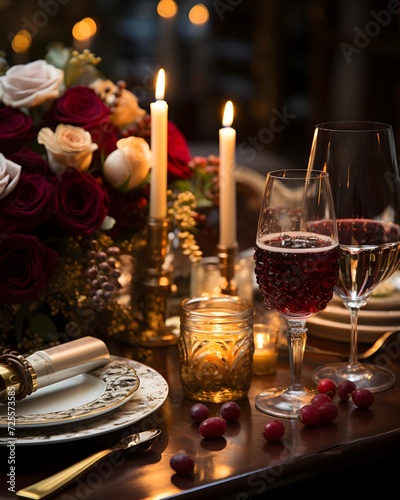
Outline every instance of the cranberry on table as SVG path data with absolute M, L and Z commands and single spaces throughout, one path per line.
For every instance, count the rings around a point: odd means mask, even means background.
M 226 432 L 227 428 L 227 422 L 223 418 L 217 417 L 209 417 L 202 422 L 199 427 L 199 430 L 202 436 L 206 438 L 214 438 L 222 436 Z
M 337 387 L 335 382 L 332 380 L 328 378 L 324 378 L 319 381 L 317 388 L 317 392 L 323 394 L 327 394 L 332 400 L 336 392 Z
M 321 404 L 318 408 L 320 412 L 320 421 L 324 423 L 329 423 L 334 421 L 338 415 L 338 408 L 332 401 L 330 402 L 326 402 Z
M 274 442 L 280 440 L 283 436 L 285 432 L 285 428 L 282 422 L 275 419 L 266 423 L 263 428 L 262 433 L 264 439 L 270 442 Z
M 332 402 L 332 399 L 326 394 L 318 393 L 314 395 L 310 403 L 315 406 L 318 407 L 323 404 L 328 402 L 328 403 Z
M 353 381 L 349 380 L 344 380 L 338 384 L 337 391 L 338 396 L 340 400 L 344 402 L 348 401 L 352 394 L 356 389 L 356 385 Z
M 367 409 L 371 407 L 374 402 L 374 397 L 373 393 L 369 390 L 365 388 L 360 388 L 355 390 L 354 390 L 351 396 L 354 403 L 357 407 L 363 409 Z
M 193 405 L 190 410 L 190 416 L 192 420 L 195 424 L 201 424 L 205 419 L 209 417 L 209 409 L 205 404 L 201 403 L 196 403 L 198 404 Z
M 315 426 L 319 424 L 321 420 L 321 414 L 319 408 L 316 406 L 311 404 L 307 404 L 300 409 L 299 414 L 299 418 L 302 423 L 306 426 Z
M 228 422 L 233 422 L 239 419 L 239 418 L 241 414 L 241 409 L 239 405 L 235 402 L 225 402 L 221 407 L 219 412 L 219 416 Z
M 170 465 L 173 470 L 177 473 L 183 475 L 189 475 L 193 473 L 195 465 L 194 461 L 187 453 L 183 452 L 179 452 L 172 456 L 170 460 Z

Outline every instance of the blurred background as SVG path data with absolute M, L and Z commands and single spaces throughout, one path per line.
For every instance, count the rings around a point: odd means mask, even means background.
M 160 66 L 165 68 L 167 76 L 166 96 L 169 106 L 169 116 L 187 137 L 193 154 L 218 153 L 218 133 L 226 100 L 232 100 L 235 108 L 234 127 L 237 131 L 237 163 L 261 171 L 288 165 L 306 166 L 315 123 L 330 120 L 364 119 L 388 122 L 393 126 L 397 144 L 400 136 L 400 24 L 400 5 L 392 0 L 205 0 L 201 3 L 187 0 L 0 0 L 0 47 L 11 64 L 23 63 L 44 57 L 48 44 L 57 41 L 79 49 L 88 48 L 102 58 L 101 68 L 106 76 L 115 81 L 124 80 L 139 99 L 141 107 L 147 109 L 154 98 L 155 77 Z

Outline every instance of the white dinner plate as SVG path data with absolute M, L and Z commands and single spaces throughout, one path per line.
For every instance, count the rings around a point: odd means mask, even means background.
M 6 427 L 11 423 L 17 429 L 27 427 L 38 427 L 63 424 L 95 417 L 113 410 L 129 401 L 139 387 L 140 381 L 133 367 L 124 360 L 111 358 L 110 362 L 103 366 L 90 372 L 78 375 L 40 389 L 24 399 L 16 402 L 12 408 L 15 412 L 15 422 L 13 413 L 11 422 L 8 416 L 10 410 L 7 403 L 0 405 L 0 427 Z
M 110 432 L 129 426 L 150 415 L 162 405 L 168 396 L 169 388 L 164 378 L 152 368 L 133 360 L 111 356 L 111 360 L 122 360 L 134 369 L 140 382 L 139 387 L 128 402 L 112 411 L 91 419 L 77 421 L 63 425 L 50 426 L 34 428 L 24 428 L 16 429 L 14 436 L 10 436 L 7 429 L 0 428 L 0 445 L 5 446 L 14 440 L 17 445 L 44 445 L 77 440 L 96 436 Z
M 359 312 L 359 316 L 358 321 L 360 325 L 376 325 L 384 327 L 385 326 L 397 326 L 400 330 L 400 310 L 386 310 L 388 311 L 373 310 L 361 308 Z M 343 323 L 350 323 L 350 311 L 341 304 L 334 304 L 331 302 L 325 309 L 317 314 L 318 317 L 327 320 L 335 321 Z
M 324 319 L 317 315 L 307 319 L 307 324 L 308 334 L 315 337 L 331 340 L 349 343 L 351 331 L 350 326 L 350 320 L 348 324 Z M 396 331 L 400 327 L 387 325 L 386 326 L 358 324 L 358 341 L 362 343 L 373 343 L 383 334 L 388 331 Z

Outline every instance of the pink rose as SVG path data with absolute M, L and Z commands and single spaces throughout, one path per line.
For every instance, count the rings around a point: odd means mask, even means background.
M 60 93 L 60 88 L 63 82 L 64 76 L 63 70 L 59 69 L 43 60 L 38 60 L 25 64 L 19 64 L 11 67 L 6 71 L 5 75 L 0 76 L 1 98 L 4 103 L 9 106 L 14 108 L 23 107 L 31 108 L 36 107 L 49 100 L 56 99 Z
M 55 221 L 68 231 L 75 234 L 89 235 L 101 226 L 107 214 L 109 205 L 109 197 L 107 193 L 98 183 L 95 178 L 88 174 L 70 168 L 57 178 L 54 183 L 55 189 L 55 196 L 58 202 L 58 207 L 55 216 Z
M 59 258 L 57 253 L 39 241 L 36 237 L 27 235 L 9 235 L 4 237 L 0 237 L 0 303 L 11 304 L 20 304 L 28 302 L 36 298 L 45 288 L 54 274 L 59 263 Z

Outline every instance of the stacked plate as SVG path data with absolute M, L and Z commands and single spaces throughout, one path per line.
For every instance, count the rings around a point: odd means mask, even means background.
M 10 421 L 9 405 L 5 403 L 0 405 L 0 446 L 10 442 L 10 428 L 17 436 L 19 445 L 32 445 L 45 444 L 75 440 L 102 434 L 130 425 L 153 412 L 162 405 L 168 394 L 168 385 L 164 378 L 152 368 L 132 360 L 111 356 L 110 362 L 105 366 L 87 373 L 76 376 L 38 390 L 30 396 L 16 403 L 12 408 L 14 412 Z
M 391 330 L 392 331 L 400 329 L 400 291 L 395 284 L 390 291 L 385 290 L 385 293 L 372 295 L 368 300 L 367 305 L 362 308 L 359 313 L 358 326 L 358 341 L 362 343 L 372 343 L 384 333 Z M 350 311 L 344 307 L 342 300 L 335 296 L 325 310 L 312 317 L 307 321 L 308 333 L 315 337 L 344 342 L 350 342 Z M 392 281 L 394 284 L 399 278 L 399 274 Z

